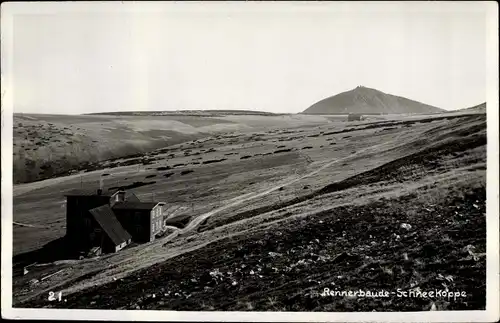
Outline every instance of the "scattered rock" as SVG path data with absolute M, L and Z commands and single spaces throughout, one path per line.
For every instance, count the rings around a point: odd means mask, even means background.
M 403 229 L 409 230 L 408 231 L 412 229 L 412 226 L 411 225 L 406 223 L 403 223 L 399 226 Z

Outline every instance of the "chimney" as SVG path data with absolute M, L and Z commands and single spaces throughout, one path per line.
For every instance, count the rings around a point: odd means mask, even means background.
M 102 174 L 100 178 L 99 189 L 97 191 L 97 195 L 102 195 L 103 189 L 103 179 Z
M 124 202 L 125 200 L 125 191 L 118 191 L 117 193 L 116 191 L 115 198 L 115 202 Z

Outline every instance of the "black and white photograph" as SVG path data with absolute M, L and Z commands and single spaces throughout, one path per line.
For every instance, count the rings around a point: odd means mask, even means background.
M 307 2 L 303 1 L 265 2 L 117 2 L 2 2 L 2 317 L 7 318 L 232 321 L 495 321 L 499 320 L 498 105 L 498 4 L 494 2 Z

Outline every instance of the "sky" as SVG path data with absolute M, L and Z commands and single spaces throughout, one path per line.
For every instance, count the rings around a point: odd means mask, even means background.
M 290 113 L 301 112 L 319 100 L 362 85 L 449 110 L 469 107 L 486 101 L 486 17 L 484 7 L 454 3 L 372 3 L 359 5 L 353 2 L 332 2 L 327 4 L 281 3 L 236 3 L 228 4 L 214 3 L 109 4 L 100 7 L 100 3 L 68 3 L 64 4 L 50 3 L 27 14 L 13 14 L 12 49 L 2 54 L 10 67 L 14 112 L 72 114 L 112 111 L 238 109 Z

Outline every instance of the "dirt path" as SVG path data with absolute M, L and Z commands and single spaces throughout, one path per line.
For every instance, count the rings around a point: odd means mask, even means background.
M 29 224 L 16 222 L 13 221 L 12 224 L 15 225 L 26 227 L 39 228 L 47 229 L 50 227 L 45 226 L 41 226 Z
M 41 189 L 50 186 L 54 185 L 59 184 L 66 181 L 80 179 L 80 177 L 85 178 L 94 176 L 99 177 L 102 173 L 111 171 L 108 169 L 103 169 L 99 170 L 96 170 L 83 173 L 73 174 L 65 176 L 57 177 L 35 182 L 29 183 L 17 184 L 13 186 L 12 192 L 14 197 L 22 195 L 30 192 L 34 190 Z M 127 165 L 129 166 L 124 166 L 113 168 L 113 175 L 118 175 L 130 173 L 131 169 L 137 169 L 137 165 Z M 139 170 L 143 172 L 143 169 Z

